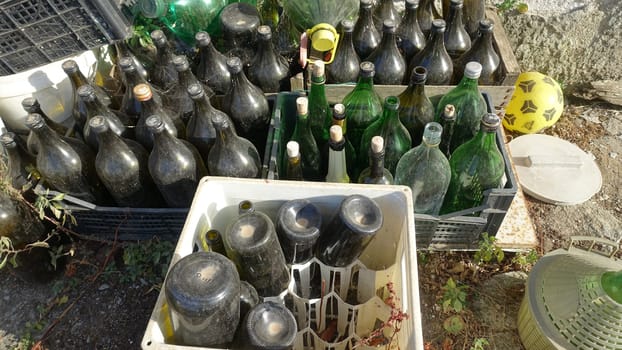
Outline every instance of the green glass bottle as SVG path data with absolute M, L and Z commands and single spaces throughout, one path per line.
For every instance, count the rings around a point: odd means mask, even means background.
M 326 97 L 325 86 L 325 65 L 323 61 L 317 60 L 310 65 L 311 73 L 311 84 L 309 89 L 308 102 L 308 114 L 310 127 L 317 144 L 321 149 L 328 143 L 329 137 L 329 129 L 332 123 L 332 113 Z
M 302 161 L 302 169 L 304 179 L 312 181 L 320 181 L 324 178 L 321 175 L 321 157 L 319 149 L 310 127 L 310 119 L 308 113 L 308 107 L 309 103 L 307 97 L 300 97 L 296 99 L 297 115 L 297 120 L 291 139 L 299 144 Z
M 384 146 L 384 139 L 380 136 L 374 136 L 371 141 L 369 160 L 369 167 L 363 170 L 359 176 L 358 183 L 369 184 L 384 184 L 388 185 L 393 184 L 394 179 L 389 170 L 384 167 L 384 159 L 385 155 Z
M 363 134 L 359 150 L 369 150 L 371 143 L 371 139 L 375 136 L 379 135 L 383 137 L 385 144 L 385 167 L 394 175 L 398 161 L 407 151 L 411 149 L 411 140 L 409 132 L 400 121 L 398 112 L 399 108 L 399 99 L 395 96 L 390 96 L 385 99 L 383 112 L 382 116 L 368 127 Z M 359 152 L 358 168 L 362 169 L 368 165 L 368 158 L 366 152 Z
M 455 107 L 450 104 L 449 105 L 445 105 L 444 110 L 441 116 L 440 123 L 443 129 L 441 140 L 439 147 L 441 151 L 446 156 L 448 160 L 451 155 L 451 140 L 453 136 L 455 123 L 456 119 L 455 111 Z
M 345 96 L 342 103 L 345 107 L 345 112 L 348 123 L 348 136 L 358 155 L 360 153 L 359 145 L 360 146 L 363 133 L 365 129 L 380 117 L 382 113 L 382 99 L 374 88 L 373 78 L 375 73 L 375 68 L 372 62 L 365 61 L 360 64 L 360 70 L 357 83 L 353 90 Z
M 338 125 L 333 125 L 330 129 L 329 153 L 328 170 L 326 177 L 326 182 L 345 183 L 349 183 L 350 179 L 347 172 L 345 149 L 345 139 L 343 135 L 341 127 Z
M 445 105 L 450 104 L 454 105 L 455 109 L 456 119 L 454 131 L 451 141 L 451 148 L 452 152 L 459 146 L 469 140 L 478 133 L 481 118 L 487 113 L 487 107 L 484 98 L 480 92 L 478 86 L 478 81 L 482 68 L 481 64 L 474 62 L 469 62 L 466 66 L 464 76 L 458 85 L 441 98 L 437 106 L 435 121 L 439 122 Z
M 492 113 L 488 113 L 482 118 L 480 130 L 474 138 L 457 148 L 452 154 L 450 159 L 451 175 L 451 181 L 440 214 L 450 213 L 465 209 L 476 207 L 482 204 L 485 191 L 500 187 L 505 166 L 503 157 L 497 146 L 496 139 L 496 132 L 500 124 L 500 118 Z
M 451 172 L 448 160 L 438 147 L 441 140 L 442 129 L 441 125 L 435 122 L 431 122 L 426 125 L 423 136 L 422 143 L 409 151 L 401 158 L 397 166 L 395 177 L 395 184 L 407 186 L 411 189 L 415 213 L 433 215 L 438 215 L 440 210 L 451 179 Z
M 609 271 L 604 273 L 601 277 L 601 283 L 606 293 L 615 301 L 619 304 L 622 304 L 622 270 L 618 271 Z
M 345 144 L 346 160 L 347 170 L 349 174 L 354 174 L 354 170 L 357 160 L 357 154 L 355 149 L 350 140 L 347 136 L 347 124 L 345 112 L 345 106 L 340 103 L 334 105 L 333 110 L 332 125 L 338 125 L 341 127 L 343 136 L 345 140 Z
M 432 103 L 425 93 L 425 84 L 427 77 L 427 68 L 418 65 L 413 71 L 411 76 L 409 85 L 403 92 L 398 95 L 400 102 L 399 114 L 401 122 L 407 129 L 411 137 L 412 144 L 417 147 L 421 142 L 424 128 L 427 123 L 434 120 L 434 107 Z

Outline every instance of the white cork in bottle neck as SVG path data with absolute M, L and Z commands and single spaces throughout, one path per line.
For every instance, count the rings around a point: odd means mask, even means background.
M 313 76 L 317 77 L 324 76 L 325 72 L 325 66 L 324 62 L 320 60 L 315 60 L 317 61 L 313 62 L 312 72 Z
M 289 141 L 286 146 L 287 154 L 289 158 L 299 157 L 299 146 L 298 142 L 294 141 Z
M 297 111 L 298 115 L 307 115 L 308 111 L 308 98 L 306 97 L 299 97 L 296 99 L 296 103 Z
M 380 136 L 374 136 L 371 141 L 371 148 L 373 153 L 378 153 L 382 152 L 384 145 L 384 141 L 382 137 Z
M 341 141 L 343 138 L 343 132 L 341 126 L 337 125 L 334 125 L 330 127 L 330 137 L 333 142 L 341 142 Z

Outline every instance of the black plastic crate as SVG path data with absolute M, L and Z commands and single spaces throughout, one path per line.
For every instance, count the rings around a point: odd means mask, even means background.
M 113 40 L 122 39 L 130 35 L 131 30 L 127 20 L 122 14 L 118 5 L 118 0 L 9 0 L 0 2 L 0 76 L 13 74 L 45 64 L 53 62 L 108 43 Z

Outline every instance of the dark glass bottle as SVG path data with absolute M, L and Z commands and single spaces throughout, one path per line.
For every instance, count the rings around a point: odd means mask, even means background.
M 77 89 L 78 94 L 86 106 L 87 112 L 87 123 L 84 127 L 83 136 L 86 143 L 95 150 L 99 147 L 97 136 L 92 133 L 88 121 L 95 116 L 102 116 L 106 121 L 111 131 L 118 135 L 125 137 L 131 137 L 130 129 L 125 126 L 130 124 L 128 118 L 124 117 L 122 121 L 121 115 L 116 114 L 98 100 L 92 85 L 84 85 Z
M 444 34 L 446 27 L 445 20 L 437 19 L 432 22 L 432 27 L 430 37 L 423 50 L 416 54 L 411 61 L 407 70 L 407 75 L 411 73 L 416 66 L 424 66 L 427 70 L 427 85 L 447 85 L 451 82 L 451 78 L 453 73 L 453 63 L 445 47 L 444 40 Z
M 436 8 L 434 0 L 421 0 L 419 5 L 418 16 L 418 21 L 420 25 L 421 29 L 425 36 L 427 38 L 432 30 L 432 22 L 436 19 L 440 19 L 441 17 Z
M 384 141 L 382 136 L 374 136 L 371 141 L 369 153 L 369 167 L 364 169 L 359 176 L 358 183 L 367 184 L 383 184 L 388 185 L 393 184 L 393 177 L 389 170 L 384 167 L 384 159 L 385 155 L 384 146 Z
M 165 93 L 165 100 L 168 106 L 179 111 L 180 117 L 185 124 L 188 121 L 193 112 L 194 104 L 187 91 L 187 86 L 183 86 L 181 76 L 184 72 L 188 78 L 188 74 L 192 75 L 192 73 L 189 69 L 189 64 L 186 56 L 180 55 L 173 55 L 172 62 L 178 76 L 178 81 Z
M 11 186 L 16 189 L 22 191 L 32 186 L 32 182 L 30 174 L 30 170 L 35 170 L 35 164 L 34 159 L 27 155 L 25 152 L 21 151 L 15 140 L 16 135 L 11 132 L 0 134 L 0 143 L 3 146 L 7 156 L 7 161 L 6 178 Z M 2 171 L 0 171 L 0 181 L 2 178 Z M 4 165 L 0 162 L 0 168 Z
M 389 20 L 393 21 L 396 27 L 400 25 L 401 17 L 397 9 L 394 4 L 394 0 L 378 0 L 375 8 L 373 14 L 373 21 L 378 31 L 382 30 L 384 21 Z
M 173 61 L 178 72 L 179 80 L 179 85 L 186 91 L 193 84 L 200 84 L 206 96 L 210 99 L 214 94 L 214 92 L 208 85 L 201 82 L 198 79 L 193 73 L 190 68 L 190 64 L 187 57 L 184 55 L 178 55 L 180 56 L 175 56 Z
M 319 148 L 311 130 L 308 112 L 308 99 L 305 97 L 298 97 L 296 100 L 297 114 L 297 118 L 293 133 L 292 132 L 291 140 L 296 141 L 300 147 L 302 172 L 304 180 L 315 181 L 322 181 L 321 168 L 322 160 Z
M 343 83 L 356 82 L 359 71 L 360 60 L 354 48 L 353 41 L 353 36 L 354 22 L 346 19 L 341 21 L 341 36 L 335 54 L 333 61 L 326 68 L 326 77 L 328 83 Z
M 150 174 L 163 197 L 169 207 L 186 208 L 190 207 L 199 179 L 197 176 L 197 161 L 191 149 L 185 144 L 167 131 L 162 118 L 158 115 L 152 115 L 145 120 L 145 125 L 154 137 L 154 141 L 153 148 L 149 156 L 148 166 Z
M 164 293 L 170 312 L 173 335 L 175 343 L 190 346 L 213 347 L 226 347 L 234 339 L 235 331 L 240 319 L 240 277 L 234 264 L 228 259 L 220 254 L 209 252 L 197 252 L 186 256 L 177 261 L 171 268 L 164 284 Z
M 294 141 L 289 141 L 286 146 L 287 160 L 287 164 L 285 176 L 286 180 L 300 181 L 304 180 L 303 176 L 302 167 L 301 154 L 300 156 L 299 146 L 298 142 Z
M 116 62 L 120 65 L 121 59 L 127 57 L 131 59 L 132 64 L 135 68 L 138 73 L 142 78 L 143 80 L 148 81 L 149 79 L 149 75 L 147 70 L 141 61 L 133 54 L 124 40 L 119 40 L 114 43 L 116 48 L 118 61 Z
M 261 89 L 250 82 L 244 73 L 242 63 L 240 59 L 236 57 L 227 58 L 227 66 L 231 75 L 231 88 L 223 95 L 222 106 L 223 110 L 232 120 L 235 124 L 237 132 L 255 145 L 265 144 L 268 126 L 270 119 L 270 109 L 266 98 Z
M 153 97 L 151 88 L 146 84 L 139 84 L 134 87 L 133 92 L 135 97 L 141 104 L 141 114 L 135 128 L 135 134 L 136 140 L 149 150 L 153 148 L 154 139 L 153 135 L 146 125 L 146 119 L 152 115 L 157 115 L 161 118 L 166 130 L 174 137 L 182 137 L 185 131 L 185 126 L 177 114 L 162 107 Z
M 405 152 L 411 149 L 412 142 L 408 131 L 401 122 L 399 118 L 399 99 L 395 96 L 390 96 L 385 99 L 382 116 L 368 127 L 364 132 L 359 150 L 369 150 L 371 146 L 371 139 L 378 135 L 382 136 L 385 144 L 385 167 L 394 175 L 395 169 L 399 160 Z M 359 155 L 359 168 L 362 169 L 366 167 L 368 163 L 368 156 L 362 151 Z
M 400 120 L 408 131 L 411 137 L 412 145 L 416 146 L 420 144 L 425 126 L 428 122 L 434 121 L 434 106 L 428 97 L 425 92 L 425 84 L 427 77 L 427 70 L 423 67 L 417 65 L 412 72 L 409 85 L 403 92 L 398 95 L 400 102 L 399 114 Z
M 341 127 L 338 125 L 333 125 L 330 129 L 330 133 L 328 161 L 328 169 L 326 177 L 326 182 L 345 183 L 350 183 L 350 178 L 347 172 L 345 149 L 345 139 L 343 136 Z
M 386 85 L 399 85 L 403 81 L 406 68 L 406 63 L 397 46 L 396 41 L 396 29 L 395 22 L 389 20 L 385 20 L 382 31 L 383 31 L 382 39 L 380 43 L 368 57 L 366 60 L 373 63 L 375 67 L 374 83 Z
M 95 167 L 98 176 L 118 206 L 139 208 L 148 207 L 160 207 L 163 202 L 149 174 L 148 165 L 148 153 L 140 144 L 132 140 L 121 138 L 111 130 L 105 118 L 101 116 L 95 116 L 89 120 L 90 131 L 97 137 L 100 144 L 95 160 Z
M 261 162 L 259 154 L 253 144 L 248 140 L 237 135 L 229 119 L 224 114 L 216 114 L 212 116 L 212 122 L 216 131 L 217 137 L 214 145 L 211 149 L 208 156 L 208 169 L 211 176 L 223 176 L 247 178 L 254 178 L 259 177 L 261 169 Z
M 40 219 L 34 215 L 32 209 L 31 211 L 18 195 L 4 188 L 0 190 L 0 237 L 6 237 L 10 238 L 14 249 L 18 250 L 23 248 L 28 244 L 41 240 L 45 233 L 45 229 Z M 28 254 L 27 251 L 17 255 Z
M 295 317 L 292 313 L 285 305 L 271 301 L 267 301 L 257 305 L 249 312 L 245 321 L 245 328 L 244 337 L 248 339 L 246 349 L 265 350 L 292 350 L 297 332 L 297 325 Z
M 373 79 L 375 72 L 374 64 L 366 61 L 361 63 L 358 81 L 353 90 L 344 97 L 343 101 L 346 117 L 348 121 L 347 129 L 349 138 L 357 153 L 360 154 L 361 150 L 359 149 L 364 130 L 382 115 L 382 100 L 374 88 Z
M 269 93 L 290 90 L 289 73 L 289 65 L 286 59 L 275 50 L 272 38 L 272 31 L 268 25 L 262 25 L 257 28 L 257 50 L 254 57 L 253 57 L 247 70 L 249 80 L 259 87 L 265 93 Z
M 173 52 L 163 31 L 159 30 L 153 30 L 150 34 L 152 40 L 156 48 L 157 54 L 153 69 L 150 75 L 152 84 L 163 91 L 168 91 L 176 85 L 178 81 L 178 74 L 173 63 Z
M 312 133 L 320 150 L 325 148 L 328 143 L 329 137 L 328 130 L 332 124 L 332 113 L 326 97 L 325 86 L 326 77 L 325 76 L 325 65 L 323 61 L 317 60 L 309 66 L 311 71 L 311 85 L 309 89 L 308 102 L 308 109 L 309 125 Z M 322 164 L 321 162 L 322 170 L 326 170 L 326 158 Z M 303 146 L 303 158 L 305 152 Z
M 431 122 L 426 125 L 421 144 L 407 152 L 400 160 L 397 167 L 395 177 L 395 184 L 407 186 L 411 189 L 414 208 L 414 212 L 419 214 L 438 215 L 451 178 L 451 173 L 448 160 L 438 147 L 441 141 L 442 127 L 437 122 Z
M 504 159 L 498 148 L 496 141 L 496 132 L 500 124 L 500 118 L 492 113 L 487 113 L 481 120 L 481 127 L 476 136 L 456 149 L 452 154 L 449 162 L 451 169 L 451 181 L 440 214 L 450 213 L 482 205 L 485 191 L 500 187 L 505 168 Z
M 457 59 L 471 48 L 471 40 L 469 35 L 465 29 L 463 22 L 463 0 L 451 0 L 450 11 L 447 20 L 447 28 L 444 34 L 445 46 L 448 53 L 453 60 Z
M 402 52 L 407 63 L 408 64 L 412 58 L 416 54 L 424 48 L 426 42 L 426 38 L 421 30 L 417 16 L 419 4 L 419 0 L 406 0 L 406 5 L 405 12 L 400 24 L 397 29 L 396 34 L 398 47 Z
M 481 72 L 481 65 L 476 62 L 469 62 L 465 69 L 465 74 L 460 83 L 441 98 L 437 107 L 436 112 L 435 120 L 440 122 L 440 116 L 447 104 L 452 104 L 455 108 L 456 119 L 451 145 L 452 152 L 459 146 L 469 140 L 478 133 L 481 119 L 487 112 L 487 105 L 478 87 L 478 79 Z
M 223 50 L 228 57 L 239 57 L 244 66 L 248 66 L 256 50 L 256 32 L 261 23 L 260 15 L 256 6 L 252 3 L 234 1 L 230 1 L 228 5 L 223 8 L 219 15 L 219 20 L 222 33 L 222 38 Z
M 237 219 L 228 226 L 224 239 L 228 257 L 235 262 L 240 272 L 241 278 L 252 284 L 260 296 L 266 297 L 278 295 L 287 289 L 289 281 L 289 273 L 282 250 L 280 246 L 273 222 L 266 214 L 254 210 L 240 215 Z
M 261 302 L 261 298 L 254 287 L 249 282 L 245 281 L 240 281 L 240 324 L 246 317 L 246 316 L 250 310 Z
M 448 159 L 450 158 L 452 150 L 451 145 L 451 141 L 453 137 L 455 122 L 456 121 L 455 108 L 453 105 L 449 104 L 445 106 L 443 112 L 441 115 L 439 123 L 441 126 L 443 131 L 439 148 Z
M 485 19 L 480 22 L 479 31 L 479 35 L 474 41 L 470 50 L 463 54 L 456 63 L 454 71 L 454 82 L 458 82 L 462 79 L 464 70 L 468 62 L 474 61 L 482 64 L 482 71 L 479 78 L 479 85 L 494 85 L 496 81 L 497 73 L 500 63 L 500 59 L 493 46 L 492 40 L 494 23 L 490 20 Z
M 357 160 L 357 154 L 355 149 L 350 140 L 347 136 L 347 124 L 346 120 L 345 107 L 342 103 L 336 103 L 333 108 L 333 114 L 332 125 L 339 125 L 341 128 L 343 136 L 345 140 L 345 144 L 344 149 L 346 153 L 346 160 L 347 170 L 348 174 L 354 174 Z
M 373 0 L 360 0 L 360 5 L 358 17 L 353 30 L 353 41 L 354 47 L 358 55 L 362 59 L 367 58 L 378 45 L 381 39 L 380 33 L 376 28 L 373 21 Z
M 216 49 L 209 34 L 206 32 L 198 32 L 195 36 L 198 49 L 199 61 L 196 71 L 196 75 L 199 80 L 210 87 L 217 94 L 223 94 L 227 92 L 231 85 L 231 75 L 227 67 L 226 61 L 226 57 Z
M 264 0 L 258 7 L 261 19 L 262 24 L 269 26 L 272 31 L 276 29 L 279 23 L 279 8 L 280 6 L 277 0 Z
M 35 113 L 41 115 L 47 125 L 53 130 L 60 135 L 66 135 L 68 129 L 63 125 L 52 120 L 43 112 L 39 103 L 34 97 L 26 97 L 21 103 L 23 108 L 28 114 Z M 36 155 L 38 151 L 38 146 L 37 141 L 36 134 L 30 131 L 27 138 L 27 149 L 31 154 Z
M 206 251 L 218 253 L 226 257 L 226 251 L 224 246 L 224 242 L 221 235 L 220 231 L 214 229 L 210 229 L 201 237 L 203 248 Z
M 73 90 L 73 105 L 72 114 L 75 122 L 74 129 L 81 136 L 87 121 L 87 111 L 83 102 L 79 97 L 77 93 L 77 89 L 82 86 L 91 84 L 80 70 L 78 64 L 73 60 L 67 60 L 62 63 L 63 69 L 70 79 Z M 104 105 L 108 106 L 112 103 L 110 97 L 100 86 L 93 86 L 94 89 L 98 98 Z
M 316 254 L 319 260 L 327 265 L 337 267 L 344 267 L 353 263 L 360 255 L 383 225 L 383 215 L 382 211 L 376 202 L 368 197 L 356 194 L 347 197 L 342 201 L 337 213 L 320 235 L 317 243 Z
M 485 18 L 485 0 L 464 0 L 464 20 L 465 26 L 467 31 L 473 40 L 477 35 L 477 31 L 479 26 L 479 22 Z
M 146 84 L 152 93 L 152 98 L 161 105 L 163 103 L 159 93 L 151 86 L 140 72 L 140 71 L 134 61 L 129 57 L 121 57 L 119 60 L 119 65 L 124 76 L 126 85 L 126 89 L 121 104 L 120 112 L 125 114 L 132 120 L 132 124 L 135 126 L 142 112 L 141 103 L 136 98 L 133 91 L 135 87 L 140 84 Z
M 313 258 L 314 254 L 314 246 L 320 234 L 322 223 L 322 216 L 318 208 L 307 199 L 296 199 L 284 203 L 279 209 L 276 220 L 276 230 L 287 264 L 302 264 Z

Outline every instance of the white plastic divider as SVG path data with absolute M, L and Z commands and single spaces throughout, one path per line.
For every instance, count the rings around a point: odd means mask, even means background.
M 380 207 L 384 216 L 384 225 L 356 262 L 345 268 L 337 268 L 325 266 L 315 259 L 305 264 L 291 266 L 292 280 L 287 291 L 277 298 L 291 304 L 294 298 L 298 304 L 297 321 L 305 323 L 300 325 L 294 350 L 312 349 L 319 350 L 350 348 L 376 328 L 379 322 L 388 320 L 391 309 L 384 301 L 388 292 L 385 284 L 392 282 L 399 300 L 398 305 L 409 317 L 401 324 L 401 330 L 394 338 L 400 349 L 416 350 L 423 349 L 415 232 L 411 190 L 403 186 L 386 186 L 279 181 L 214 177 L 205 177 L 200 182 L 170 265 L 191 253 L 199 235 L 209 229 L 216 229 L 224 233 L 228 224 L 237 217 L 238 203 L 243 200 L 253 201 L 256 210 L 263 212 L 274 219 L 280 206 L 288 200 L 306 198 L 316 205 L 327 222 L 337 211 L 340 203 L 348 195 L 359 194 L 371 197 Z M 209 349 L 174 344 L 168 309 L 163 292 L 161 291 L 147 326 L 141 346 L 144 350 L 161 349 Z M 324 330 L 327 320 L 336 319 L 338 330 L 349 336 L 337 343 L 328 343 L 319 338 L 318 333 Z M 309 270 L 312 266 L 319 267 L 321 276 L 325 283 L 325 291 L 319 294 L 319 298 L 312 298 L 311 285 L 315 280 Z M 363 345 L 360 349 L 373 349 Z M 387 329 L 384 336 L 390 337 Z

